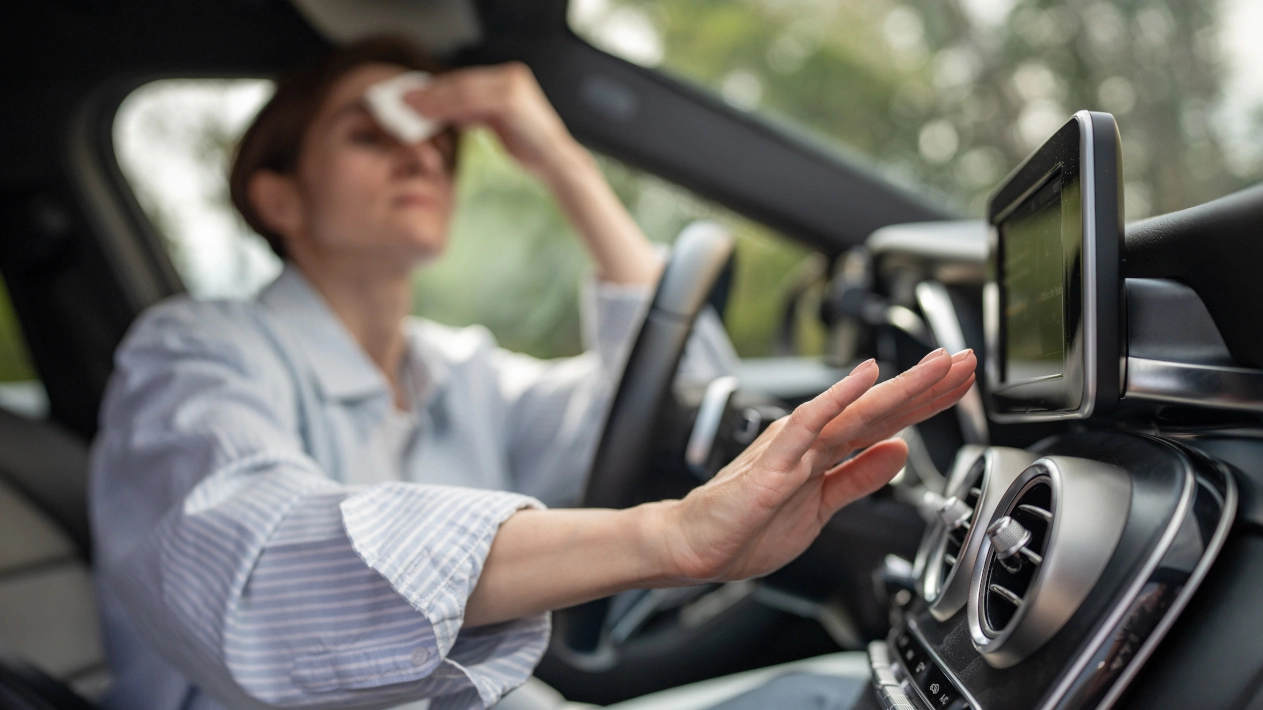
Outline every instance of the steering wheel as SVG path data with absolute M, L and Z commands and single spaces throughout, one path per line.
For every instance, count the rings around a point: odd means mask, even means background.
M 655 419 L 670 394 L 673 379 L 693 326 L 732 253 L 734 241 L 727 229 L 713 222 L 694 222 L 680 232 L 628 358 L 594 457 L 582 503 L 584 507 L 624 508 L 636 503 L 635 492 L 650 459 Z M 565 652 L 586 666 L 608 666 L 617 661 L 608 618 L 611 600 L 602 599 L 559 612 L 556 618 Z

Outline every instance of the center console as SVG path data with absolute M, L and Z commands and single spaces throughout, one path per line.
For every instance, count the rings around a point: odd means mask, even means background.
M 1147 392 L 1128 391 L 1128 309 L 1140 315 L 1149 285 L 1126 286 L 1122 276 L 1121 176 L 1117 126 L 1108 114 L 1080 112 L 1004 181 L 987 206 L 990 255 L 983 304 L 987 348 L 985 401 L 989 420 L 1008 424 L 1077 422 L 1027 448 L 966 446 L 951 469 L 914 565 L 917 587 L 897 604 L 890 637 L 869 645 L 873 699 L 885 708 L 1074 708 L 1114 706 L 1184 609 L 1223 546 L 1236 513 L 1238 496 L 1232 472 L 1222 463 L 1151 428 L 1101 425 L 1103 419 L 1137 401 L 1158 400 Z

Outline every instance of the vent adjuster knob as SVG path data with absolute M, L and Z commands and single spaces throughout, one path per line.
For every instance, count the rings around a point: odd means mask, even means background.
M 954 496 L 945 500 L 938 511 L 938 516 L 949 530 L 954 530 L 963 526 L 967 523 L 973 511 L 969 506 L 958 498 Z
M 986 532 L 998 559 L 1002 561 L 1008 560 L 1018 554 L 1030 542 L 1032 537 L 1031 532 L 1010 516 L 1004 516 L 990 525 Z

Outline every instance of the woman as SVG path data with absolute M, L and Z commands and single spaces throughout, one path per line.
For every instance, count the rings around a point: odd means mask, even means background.
M 429 697 L 433 707 L 486 707 L 526 679 L 547 645 L 548 611 L 629 589 L 747 578 L 772 572 L 804 550 L 835 510 L 882 485 L 900 468 L 907 450 L 887 436 L 954 403 L 972 381 L 973 355 L 936 352 L 918 367 L 880 386 L 871 361 L 770 429 L 712 481 L 684 498 L 620 510 L 548 510 L 538 501 L 576 498 L 619 355 L 660 266 L 656 255 L 522 66 L 451 71 L 407 98 L 421 114 L 451 126 L 489 126 L 518 161 L 548 185 L 594 258 L 603 287 L 596 355 L 546 364 L 499 350 L 482 329 L 455 330 L 406 318 L 412 270 L 443 251 L 451 211 L 455 134 L 407 146 L 384 133 L 364 107 L 364 90 L 409 69 L 434 69 L 399 42 L 372 40 L 339 51 L 287 78 L 244 137 L 230 178 L 234 203 L 288 263 L 278 280 L 250 302 L 169 301 L 143 314 L 121 347 L 103 410 L 92 475 L 98 575 L 109 651 L 117 678 L 111 705 L 130 708 L 385 707 Z M 714 371 L 725 361 L 723 340 L 697 339 L 691 359 Z

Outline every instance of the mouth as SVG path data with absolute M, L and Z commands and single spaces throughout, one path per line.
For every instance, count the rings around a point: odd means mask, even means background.
M 433 207 L 436 203 L 435 198 L 426 194 L 409 192 L 395 196 L 392 200 L 392 205 L 396 207 L 406 208 L 417 207 Z

